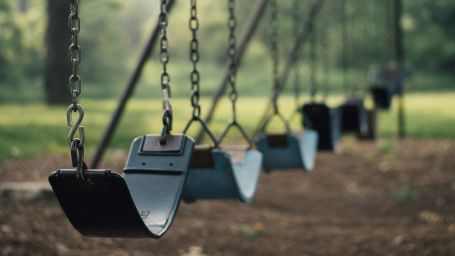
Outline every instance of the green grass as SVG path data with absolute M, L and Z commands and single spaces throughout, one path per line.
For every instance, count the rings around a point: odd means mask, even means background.
M 68 151 L 66 136 L 69 129 L 66 125 L 65 107 L 48 107 L 43 104 L 33 103 L 21 104 L 0 104 L 0 161 L 12 158 L 28 158 L 51 153 Z M 455 93 L 419 93 L 406 96 L 407 118 L 407 130 L 410 138 L 455 139 Z M 146 133 L 158 133 L 160 129 L 161 100 L 152 100 L 136 99 L 131 101 L 113 140 L 112 149 L 118 149 L 127 150 L 133 138 Z M 91 155 L 109 119 L 115 104 L 115 100 L 87 100 L 82 102 L 86 109 L 86 117 L 84 121 L 87 135 L 87 155 Z M 264 110 L 266 103 L 266 97 L 242 97 L 239 102 L 239 119 L 248 131 L 252 131 L 256 126 L 260 115 Z M 175 131 L 180 131 L 188 119 L 191 111 L 188 99 L 177 98 L 172 100 L 175 113 Z M 380 135 L 384 137 L 392 137 L 396 135 L 396 111 L 380 113 Z M 220 134 L 226 123 L 231 118 L 229 102 L 223 101 L 218 109 L 216 117 L 211 125 L 216 134 Z M 289 116 L 294 108 L 293 98 L 289 97 L 283 97 L 280 102 L 284 113 Z M 238 132 L 233 132 L 230 138 L 236 140 L 240 138 Z M 340 102 L 341 97 L 334 97 L 330 102 L 336 104 Z M 299 128 L 297 117 L 293 124 L 293 128 Z M 270 129 L 283 129 L 279 125 L 275 124 Z M 190 134 L 194 134 L 199 125 L 195 125 Z M 207 107 L 208 100 L 203 101 L 203 107 Z

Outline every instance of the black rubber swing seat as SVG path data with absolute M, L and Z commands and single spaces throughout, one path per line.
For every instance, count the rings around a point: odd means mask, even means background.
M 325 151 L 335 151 L 338 146 L 341 134 L 341 112 L 339 108 L 332 108 L 328 107 L 325 103 L 310 103 L 304 105 L 301 109 L 301 113 L 303 116 L 303 125 L 305 129 L 312 129 L 316 131 L 319 135 L 318 150 Z
M 376 107 L 380 109 L 383 109 L 388 110 L 391 108 L 392 104 L 393 96 L 393 92 L 389 87 L 376 83 L 370 87 L 370 91 L 374 102 Z
M 318 142 L 318 134 L 315 130 L 307 129 L 303 132 L 295 133 L 290 132 L 282 134 L 269 134 L 263 133 L 258 135 L 255 139 L 256 146 L 263 154 L 263 167 L 266 172 L 274 171 L 278 170 L 299 169 L 309 172 L 313 170 L 315 166 L 316 155 Z
M 403 84 L 406 79 L 409 75 L 409 71 L 405 69 L 401 68 L 398 69 L 394 68 L 383 68 L 374 71 L 374 78 L 375 82 L 370 88 L 371 93 L 376 107 L 378 108 L 387 110 L 391 108 L 394 95 L 399 95 L 403 93 Z
M 194 141 L 187 136 L 179 135 L 168 136 L 167 143 L 163 146 L 159 144 L 160 135 L 149 135 L 137 138 L 133 142 L 123 176 L 108 170 L 87 170 L 83 172 L 85 184 L 75 169 L 61 170 L 56 171 L 49 176 L 50 183 L 66 215 L 74 227 L 84 236 L 107 237 L 146 237 L 159 238 L 166 233 L 172 223 L 178 209 L 184 184 L 186 179 L 194 147 Z
M 189 172 L 187 180 L 184 186 L 182 198 L 186 203 L 191 203 L 201 199 L 236 199 L 246 203 L 251 202 L 255 194 L 261 170 L 262 154 L 256 150 L 240 148 L 229 148 L 229 150 L 202 146 L 196 148 Z
M 362 98 L 351 98 L 341 105 L 340 107 L 342 119 L 341 123 L 342 125 L 342 133 L 354 133 L 360 136 L 365 135 L 368 131 L 368 121 L 367 110 L 365 107 L 364 102 Z

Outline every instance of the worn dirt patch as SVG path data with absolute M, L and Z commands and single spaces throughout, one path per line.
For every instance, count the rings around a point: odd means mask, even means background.
M 208 255 L 455 255 L 455 141 L 408 140 L 400 142 L 381 141 L 376 143 L 359 142 L 347 140 L 338 154 L 323 153 L 318 156 L 316 172 L 309 174 L 297 171 L 279 172 L 262 175 L 255 200 L 250 206 L 235 202 L 199 202 L 190 205 L 182 203 L 179 213 L 170 231 L 161 240 L 141 239 L 102 239 L 84 238 L 78 234 L 67 220 L 53 196 L 18 199 L 4 195 L 0 197 L 0 255 Z M 68 156 L 49 156 L 44 158 L 27 161 L 13 160 L 0 167 L 1 181 L 45 181 L 51 170 L 60 167 L 68 167 L 69 161 Z M 115 153 L 104 165 L 115 170 L 121 170 L 125 154 Z

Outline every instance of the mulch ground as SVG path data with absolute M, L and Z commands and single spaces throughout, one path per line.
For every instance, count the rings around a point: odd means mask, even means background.
M 338 154 L 325 153 L 318 155 L 316 172 L 308 174 L 298 171 L 278 172 L 262 175 L 256 197 L 251 206 L 236 202 L 206 201 L 193 204 L 182 204 L 175 222 L 168 233 L 161 240 L 143 239 L 119 239 L 85 238 L 78 234 L 67 220 L 54 197 L 50 196 L 31 199 L 20 199 L 6 195 L 0 196 L 0 255 L 193 255 L 410 255 L 455 255 L 455 141 L 408 140 L 400 142 L 384 141 L 370 143 L 347 140 Z M 0 182 L 19 181 L 45 181 L 49 172 L 58 167 L 68 167 L 68 156 L 49 156 L 29 161 L 12 160 L 0 166 Z M 104 166 L 121 171 L 125 153 L 114 153 Z

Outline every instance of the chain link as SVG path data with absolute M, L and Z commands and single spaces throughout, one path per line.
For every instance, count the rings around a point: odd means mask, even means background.
M 167 6 L 167 0 L 161 0 L 160 5 L 159 25 L 161 30 L 160 45 L 160 61 L 162 65 L 163 69 L 161 76 L 161 84 L 163 103 L 163 113 L 162 117 L 163 129 L 161 133 L 161 138 L 160 143 L 165 145 L 166 141 L 166 136 L 169 135 L 172 130 L 173 122 L 173 117 L 172 108 L 170 100 L 171 96 L 171 90 L 170 85 L 171 79 L 169 74 L 167 71 L 167 66 L 169 62 L 169 42 L 167 36 L 168 19 Z
M 199 28 L 199 21 L 197 15 L 197 0 L 191 0 L 191 5 L 190 14 L 191 16 L 189 24 L 190 29 L 192 33 L 192 39 L 190 43 L 190 59 L 193 65 L 193 69 L 190 76 L 191 80 L 192 95 L 191 96 L 191 102 L 193 109 L 193 119 L 200 119 L 201 111 L 201 107 L 199 102 L 200 100 L 200 73 L 197 68 L 198 63 L 200 58 L 199 49 L 199 42 L 197 37 L 197 33 Z
M 235 0 L 228 0 L 228 9 L 229 15 L 228 20 L 229 36 L 228 40 L 229 48 L 228 46 L 229 67 L 230 73 L 229 71 L 229 76 L 228 83 L 230 87 L 229 97 L 232 103 L 233 115 L 233 119 L 235 123 L 237 116 L 236 108 L 236 104 L 238 96 L 236 85 L 237 65 L 237 54 L 236 50 L 237 44 L 237 39 L 235 33 L 237 25 L 237 21 L 235 13 L 235 7 L 236 3 Z
M 278 106 L 278 100 L 280 87 L 279 78 L 279 37 L 278 30 L 279 32 L 278 9 L 278 5 L 276 0 L 270 0 L 271 14 L 271 50 L 273 65 L 272 69 L 273 89 L 273 106 L 275 114 L 278 114 L 279 111 Z

